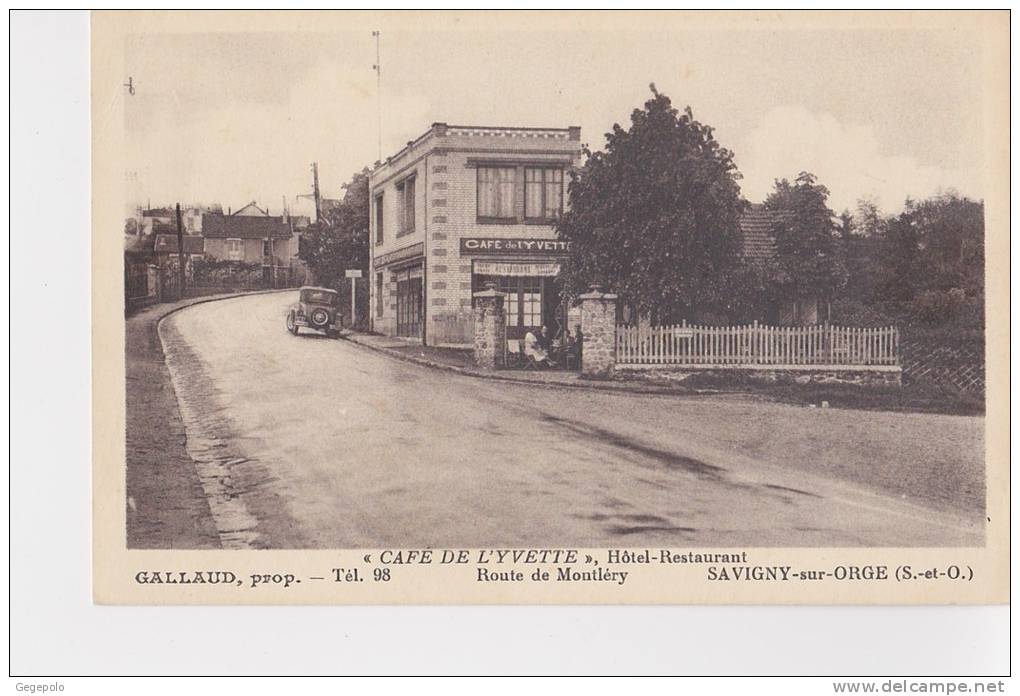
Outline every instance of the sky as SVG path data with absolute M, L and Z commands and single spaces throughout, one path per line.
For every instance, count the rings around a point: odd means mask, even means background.
M 981 53 L 971 34 L 943 30 L 867 29 L 685 29 L 681 23 L 668 29 L 596 31 L 508 27 L 504 30 L 414 29 L 405 25 L 381 33 L 382 154 L 391 155 L 434 123 L 582 128 L 582 141 L 597 151 L 615 122 L 628 126 L 631 112 L 649 98 L 651 82 L 679 108 L 690 105 L 697 119 L 712 126 L 720 144 L 734 152 L 743 195 L 754 203 L 763 200 L 777 178 L 794 178 L 802 169 L 814 173 L 831 192 L 830 205 L 837 212 L 869 197 L 888 213 L 899 212 L 906 197 L 921 198 L 949 189 L 980 199 L 983 187 Z M 133 34 L 127 38 L 125 66 L 136 92 L 125 98 L 128 204 L 216 203 L 236 209 L 252 200 L 278 214 L 285 198 L 294 212 L 309 213 L 311 201 L 296 197 L 312 191 L 310 162 L 318 162 L 322 195 L 336 198 L 352 175 L 378 158 L 375 40 L 369 31 L 202 32 Z

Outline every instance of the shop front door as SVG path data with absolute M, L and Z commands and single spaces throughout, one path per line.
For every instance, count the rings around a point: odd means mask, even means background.
M 397 314 L 397 335 L 403 337 L 420 337 L 422 324 L 423 294 L 422 276 L 409 278 L 410 274 L 402 274 L 402 277 L 398 277 L 397 284 L 396 310 Z
M 498 290 L 506 294 L 505 305 L 508 341 L 522 339 L 529 330 L 537 334 L 543 323 L 543 295 L 544 277 L 499 277 L 498 282 Z

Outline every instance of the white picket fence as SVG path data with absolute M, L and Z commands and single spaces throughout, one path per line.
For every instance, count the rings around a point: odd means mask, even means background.
M 762 366 L 785 365 L 868 366 L 892 366 L 900 364 L 899 332 L 896 327 L 867 328 L 824 325 L 802 326 L 769 326 L 756 324 L 741 326 L 703 326 L 685 324 L 661 326 L 644 326 L 618 325 L 616 333 L 616 361 L 618 365 L 663 365 Z

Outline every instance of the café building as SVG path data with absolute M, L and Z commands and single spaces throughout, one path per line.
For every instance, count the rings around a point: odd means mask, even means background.
M 491 282 L 506 295 L 507 341 L 519 341 L 528 330 L 547 325 L 554 337 L 569 320 L 569 303 L 563 298 L 558 277 L 568 244 L 556 238 L 555 225 L 567 202 L 566 189 L 569 170 L 581 163 L 580 128 L 531 128 L 456 126 L 438 123 L 383 162 L 378 162 L 370 176 L 370 316 L 373 331 L 431 345 L 470 345 L 473 339 L 472 296 Z

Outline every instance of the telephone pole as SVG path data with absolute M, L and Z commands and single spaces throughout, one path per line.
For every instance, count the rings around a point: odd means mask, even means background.
M 317 162 L 312 162 L 313 182 L 313 194 L 316 218 L 316 224 L 320 223 L 321 219 L 321 212 L 320 193 L 318 171 Z
M 314 202 L 315 214 L 315 223 L 319 224 L 321 220 L 321 201 L 318 174 L 318 169 L 317 162 L 313 162 L 311 165 L 313 176 L 313 190 L 311 194 L 296 194 L 295 199 L 305 199 L 312 198 Z
M 377 123 L 378 153 L 377 160 L 381 162 L 382 156 L 381 113 L 382 115 L 381 104 L 381 73 L 380 42 L 381 32 L 377 30 L 371 33 L 375 39 L 376 57 L 376 61 L 373 67 L 377 75 Z
M 179 261 L 178 277 L 179 283 L 179 299 L 184 299 L 185 287 L 185 258 L 184 240 L 180 205 L 178 202 L 175 207 L 176 215 L 176 225 L 178 249 Z

